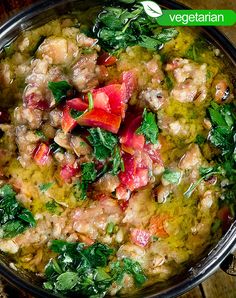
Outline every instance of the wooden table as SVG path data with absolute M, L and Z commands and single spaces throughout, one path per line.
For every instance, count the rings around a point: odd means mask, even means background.
M 191 291 L 181 296 L 181 298 L 236 298 L 236 277 L 232 277 L 223 272 L 219 270 L 199 286 L 195 288 Z M 190 0 L 178 0 L 182 3 L 195 9 L 232 9 L 236 10 L 236 0 L 200 0 L 196 1 Z M 16 13 L 19 9 L 19 7 L 26 7 L 32 3 L 37 2 L 33 0 L 0 0 L 0 19 L 6 19 L 10 16 Z M 18 297 L 23 298 L 34 298 L 26 293 L 17 291 L 13 289 L 7 285 L 6 290 L 9 298 Z M 220 28 L 230 39 L 236 46 L 236 26 L 231 27 L 222 27 Z M 0 289 L 0 298 L 6 298 L 1 295 L 1 287 Z

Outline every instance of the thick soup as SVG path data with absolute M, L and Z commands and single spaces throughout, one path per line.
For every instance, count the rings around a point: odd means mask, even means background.
M 184 270 L 221 237 L 234 220 L 235 214 L 236 153 L 235 148 L 236 118 L 232 75 L 228 72 L 222 53 L 197 33 L 186 28 L 159 28 L 156 19 L 147 16 L 141 4 L 126 7 L 94 8 L 86 14 L 61 18 L 52 21 L 41 27 L 24 32 L 9 46 L 4 48 L 0 62 L 0 224 L 0 250 L 10 255 L 13 268 L 25 268 L 44 278 L 44 288 L 68 296 L 75 293 L 93 297 L 133 292 L 152 283 L 164 281 Z M 86 20 L 93 15 L 95 23 L 91 24 Z

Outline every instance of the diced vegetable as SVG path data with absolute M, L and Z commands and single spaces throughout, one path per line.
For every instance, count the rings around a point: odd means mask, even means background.
M 88 107 L 88 103 L 84 102 L 82 99 L 78 98 L 74 98 L 70 100 L 69 99 L 66 103 L 66 106 L 77 111 L 85 111 Z
M 111 112 L 109 101 L 109 97 L 107 96 L 105 92 L 99 91 L 94 91 L 93 94 L 94 103 L 94 107 L 97 108 L 105 110 L 107 112 Z
M 135 154 L 135 150 L 142 150 L 143 148 L 145 143 L 145 139 L 143 135 L 138 135 L 136 132 L 142 121 L 142 117 L 140 115 L 132 120 L 127 122 L 125 125 L 125 127 L 122 133 L 121 132 L 120 142 L 122 145 L 122 149 L 127 152 L 131 154 Z
M 109 104 L 111 113 L 119 116 L 123 116 L 121 117 L 124 118 L 126 106 L 125 104 L 126 98 L 126 89 L 125 84 L 112 84 L 101 88 L 93 90 L 93 94 L 96 98 L 96 94 L 99 93 L 104 93 L 108 96 L 109 100 Z
M 46 165 L 49 160 L 50 152 L 50 148 L 47 144 L 43 143 L 40 143 L 36 149 L 36 150 L 34 154 L 34 159 L 38 165 Z
M 135 157 L 126 153 L 126 154 L 123 155 L 124 167 L 124 171 L 119 173 L 119 178 L 122 184 L 128 189 L 132 191 L 136 189 L 140 188 L 148 184 L 149 179 L 148 174 L 148 170 L 145 165 L 139 165 Z
M 149 231 L 151 235 L 154 235 L 161 238 L 169 236 L 167 235 L 169 234 L 165 231 L 164 224 L 165 221 L 168 217 L 165 215 L 154 215 L 156 216 L 152 216 L 151 221 L 150 219 Z
M 76 127 L 77 123 L 77 121 L 72 117 L 71 113 L 71 109 L 67 106 L 66 106 L 63 111 L 62 121 L 61 126 L 62 126 L 62 130 L 66 133 L 67 133 Z
M 105 130 L 109 131 L 113 133 L 117 133 L 119 129 L 121 121 L 121 117 L 114 114 L 109 113 L 101 109 L 94 108 L 93 110 L 87 112 L 82 115 L 77 119 L 77 123 L 82 126 L 99 127 Z

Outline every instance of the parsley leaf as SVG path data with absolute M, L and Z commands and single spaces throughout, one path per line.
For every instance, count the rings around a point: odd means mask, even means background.
M 146 108 L 145 107 L 143 114 L 143 120 L 140 127 L 136 130 L 136 133 L 139 134 L 143 134 L 145 137 L 147 143 L 157 144 L 158 140 L 158 135 L 159 131 L 156 119 L 156 115 L 155 114 L 151 112 L 147 112 Z
M 84 181 L 93 182 L 96 178 L 96 174 L 97 172 L 95 168 L 95 164 L 91 162 L 87 162 L 89 163 L 85 163 L 81 164 L 82 174 L 82 181 Z
M 234 111 L 235 107 L 231 104 L 219 105 L 213 102 L 212 101 L 211 107 L 208 109 L 211 121 L 213 126 L 210 132 L 209 138 L 212 144 L 217 147 L 221 149 L 223 155 L 228 154 L 233 155 L 236 145 L 235 135 L 236 131 L 236 115 Z
M 90 183 L 94 182 L 97 177 L 97 172 L 95 168 L 95 164 L 91 162 L 87 162 L 89 163 L 85 163 L 81 164 L 82 177 L 80 181 L 77 181 L 75 185 L 73 187 L 73 194 L 75 198 L 81 200 L 85 200 L 87 197 L 87 191 L 89 184 Z
M 44 288 L 48 289 L 60 294 L 69 296 L 72 295 L 91 297 L 104 297 L 114 281 L 118 286 L 123 280 L 125 274 L 132 276 L 137 286 L 142 285 L 147 279 L 139 263 L 128 258 L 125 258 L 120 261 L 111 262 L 111 258 L 114 254 L 114 250 L 108 247 L 107 245 L 97 242 L 88 247 L 87 247 L 82 243 L 71 243 L 60 240 L 53 240 L 50 249 L 59 255 L 55 259 L 51 259 L 45 268 L 45 275 L 47 280 L 44 284 Z
M 5 185 L 0 188 L 0 222 L 1 226 L 0 231 L 0 238 L 10 238 L 14 237 L 19 234 L 24 232 L 27 228 L 32 227 L 36 225 L 35 219 L 30 211 L 22 206 L 16 199 L 16 194 L 12 189 L 11 185 Z
M 175 28 L 160 28 L 155 18 L 148 16 L 141 5 L 134 5 L 123 8 L 121 7 L 106 7 L 98 16 L 94 25 L 93 32 L 104 50 L 109 52 L 118 53 L 129 46 L 139 45 L 148 49 L 157 50 L 161 48 L 164 43 L 177 36 L 178 32 Z M 125 0 L 124 3 L 128 4 L 134 2 Z
M 112 282 L 111 276 L 107 273 L 105 269 L 108 264 L 109 258 L 115 252 L 104 244 L 97 243 L 85 248 L 85 245 L 81 243 L 70 243 L 59 240 L 52 240 L 51 250 L 59 254 L 59 256 L 55 259 L 50 261 L 45 268 L 45 275 L 48 281 L 43 284 L 45 288 L 64 295 L 69 295 L 75 293 L 91 297 L 103 297 L 106 293 Z
M 178 171 L 174 171 L 169 169 L 165 169 L 164 174 L 163 172 L 163 177 L 164 179 L 172 184 L 178 184 L 179 182 L 181 177 L 181 173 Z
M 66 99 L 67 95 L 67 92 L 72 89 L 72 86 L 66 81 L 60 81 L 58 82 L 48 82 L 48 88 L 51 90 L 53 95 L 55 99 L 56 104 L 58 104 L 65 99 Z
M 95 157 L 99 160 L 104 160 L 109 157 L 110 157 L 114 148 L 117 145 L 118 141 L 118 137 L 113 134 L 100 128 L 92 128 L 88 130 L 90 134 L 88 138 L 89 142 L 90 142 L 94 149 L 94 153 Z
M 130 275 L 133 276 L 135 283 L 138 286 L 142 285 L 147 279 L 147 278 L 144 274 L 142 269 L 139 263 L 129 258 L 123 258 L 122 261 L 118 261 L 114 263 L 111 264 L 111 271 L 114 278 L 118 284 L 121 284 L 124 277 L 125 273 Z

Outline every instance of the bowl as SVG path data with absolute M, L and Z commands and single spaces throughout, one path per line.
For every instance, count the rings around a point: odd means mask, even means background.
M 234 222 L 229 229 L 215 246 L 210 248 L 200 257 L 198 262 L 190 265 L 188 270 L 175 277 L 168 281 L 160 283 L 160 282 L 141 290 L 129 297 L 144 297 L 148 298 L 157 297 L 176 297 L 190 290 L 195 287 L 206 279 L 218 269 L 220 265 L 227 271 L 228 267 L 228 262 L 224 261 L 236 245 L 236 222 Z M 77 10 L 84 11 L 92 5 L 103 5 L 103 1 L 97 0 L 89 0 L 85 1 L 73 0 L 47 0 L 38 3 L 14 16 L 0 27 L 0 53 L 4 46 L 10 43 L 24 30 L 37 27 L 61 15 L 70 13 Z M 5 253 L 0 253 L 0 274 L 10 283 L 15 286 L 28 292 L 37 297 L 60 297 L 47 291 L 42 288 L 42 279 L 30 273 L 23 270 L 15 270 L 11 264 L 9 259 Z M 236 69 L 236 50 L 227 38 L 215 28 L 211 27 L 206 27 L 200 29 L 206 38 L 220 49 L 226 58 L 228 64 L 232 71 Z M 158 3 L 163 9 L 186 9 L 186 7 L 170 0 L 159 0 Z M 236 274 L 233 268 L 230 274 Z M 229 261 L 236 260 L 230 257 Z

